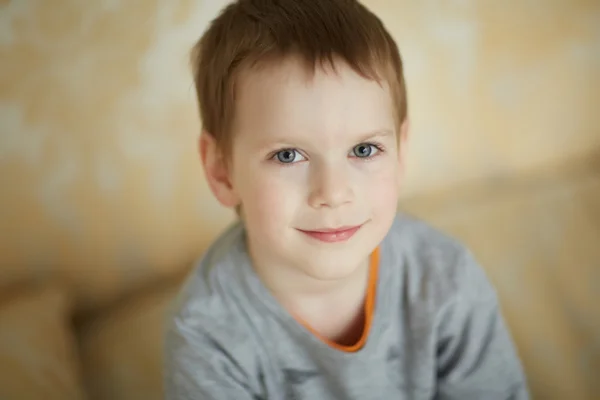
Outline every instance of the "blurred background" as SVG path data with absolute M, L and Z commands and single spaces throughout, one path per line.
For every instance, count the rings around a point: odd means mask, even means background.
M 227 0 L 62 1 L 0 0 L 0 399 L 161 399 L 161 330 L 168 305 L 192 263 L 233 219 L 233 214 L 219 206 L 206 187 L 196 150 L 200 125 L 188 61 L 189 50 Z M 407 174 L 400 208 L 456 236 L 469 245 L 497 287 L 503 309 L 524 364 L 534 399 L 600 399 L 600 0 L 497 1 L 365 0 L 365 4 L 381 17 L 397 41 L 405 63 L 411 121 Z

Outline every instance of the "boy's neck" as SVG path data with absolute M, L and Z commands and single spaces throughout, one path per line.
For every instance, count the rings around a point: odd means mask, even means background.
M 253 258 L 253 267 L 263 283 L 283 308 L 296 318 L 300 323 L 307 325 L 321 336 L 342 345 L 347 345 L 359 337 L 363 329 L 365 296 L 366 296 L 369 278 L 369 258 L 360 261 L 352 274 L 338 280 L 320 280 L 310 276 L 291 266 L 275 265 L 267 265 L 259 259 Z

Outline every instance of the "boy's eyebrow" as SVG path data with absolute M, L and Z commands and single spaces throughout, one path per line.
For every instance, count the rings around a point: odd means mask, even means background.
M 382 137 L 393 136 L 395 132 L 394 130 L 388 129 L 381 129 L 373 131 L 364 134 L 359 137 L 359 142 L 363 142 L 377 137 Z

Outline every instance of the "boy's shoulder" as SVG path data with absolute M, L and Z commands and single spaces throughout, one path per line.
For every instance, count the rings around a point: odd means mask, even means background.
M 446 302 L 459 296 L 469 300 L 493 299 L 496 295 L 487 275 L 470 249 L 458 238 L 447 233 L 422 219 L 403 213 L 399 213 L 396 218 L 382 246 L 384 251 L 391 253 L 390 259 L 394 260 L 394 268 L 399 268 L 406 280 L 407 290 L 426 291 L 430 301 Z
M 244 232 L 240 223 L 236 222 L 230 226 L 213 242 L 202 256 L 195 261 L 171 308 L 171 316 L 177 322 L 191 329 L 199 329 L 204 331 L 207 327 L 218 331 L 220 326 L 226 329 L 232 319 L 237 319 L 236 313 L 240 299 L 246 289 L 243 285 L 240 275 L 241 263 L 248 263 L 242 250 Z
M 425 220 L 403 212 L 398 212 L 394 220 L 386 239 L 392 240 L 404 250 L 408 249 L 419 252 L 428 251 L 433 249 L 447 253 L 459 253 L 466 250 L 465 246 L 456 238 L 446 233 Z

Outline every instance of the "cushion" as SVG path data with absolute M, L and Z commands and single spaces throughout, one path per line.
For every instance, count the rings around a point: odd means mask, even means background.
M 138 294 L 119 305 L 83 321 L 79 329 L 82 360 L 87 390 L 94 400 L 127 400 L 132 399 L 163 400 L 162 367 L 163 334 L 166 314 L 180 284 L 176 284 Z
M 58 287 L 26 287 L 20 286 L 3 291 L 0 297 L 0 399 L 24 399 L 73 400 L 85 398 L 81 380 L 76 344 L 68 315 L 68 299 Z

